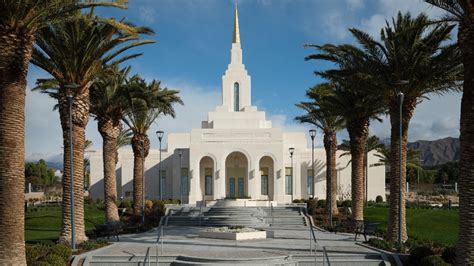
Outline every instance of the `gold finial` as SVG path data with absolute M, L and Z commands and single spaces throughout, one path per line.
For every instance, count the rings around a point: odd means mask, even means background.
M 235 6 L 234 23 L 234 27 L 233 38 L 232 42 L 235 43 L 240 43 L 240 33 L 239 29 L 238 14 L 237 1 L 235 1 Z

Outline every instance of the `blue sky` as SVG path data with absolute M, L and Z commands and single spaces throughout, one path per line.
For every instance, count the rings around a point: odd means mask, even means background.
M 267 118 L 272 120 L 274 125 L 289 131 L 308 130 L 309 126 L 296 124 L 292 119 L 301 112 L 293 105 L 304 99 L 305 90 L 320 81 L 313 74 L 314 70 L 329 67 L 321 62 L 305 62 L 304 57 L 314 51 L 302 48 L 305 43 L 349 43 L 354 42 L 346 28 L 356 27 L 376 36 L 385 22 L 400 10 L 414 13 L 425 12 L 432 17 L 441 16 L 441 12 L 418 0 L 239 0 L 239 19 L 244 62 L 252 78 L 252 103 L 267 113 Z M 153 133 L 158 127 L 168 132 L 187 132 L 200 125 L 200 121 L 205 120 L 208 111 L 212 111 L 221 101 L 221 78 L 229 62 L 233 21 L 233 11 L 234 5 L 232 0 L 130 0 L 128 11 L 108 8 L 97 10 L 101 15 L 127 19 L 135 24 L 151 27 L 157 34 L 149 37 L 158 43 L 134 49 L 144 53 L 143 57 L 127 62 L 133 67 L 132 71 L 148 79 L 160 79 L 166 87 L 180 90 L 185 106 L 177 107 L 177 119 L 168 118 L 159 119 L 150 132 L 153 147 L 158 146 Z M 50 157 L 61 152 L 62 140 L 58 113 L 52 111 L 54 101 L 45 95 L 28 91 L 27 95 L 26 154 L 28 158 Z M 411 123 L 410 140 L 433 139 L 449 136 L 459 137 L 459 116 L 460 94 L 453 94 L 443 97 L 433 96 L 431 100 L 420 104 Z M 101 139 L 97 131 L 96 121 L 90 119 L 87 131 L 87 138 L 93 141 L 95 149 L 101 149 Z M 371 128 L 372 133 L 384 138 L 389 137 L 389 129 L 386 122 L 381 124 L 374 122 Z M 46 77 L 45 73 L 32 65 L 28 78 L 30 89 L 37 78 Z M 339 138 L 347 138 L 346 131 L 341 131 Z

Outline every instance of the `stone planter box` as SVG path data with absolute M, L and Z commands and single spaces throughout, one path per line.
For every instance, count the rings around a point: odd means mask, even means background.
M 264 239 L 268 236 L 266 231 L 246 232 L 216 232 L 202 231 L 200 232 L 199 233 L 199 237 L 208 238 L 220 239 L 235 240 L 243 240 L 260 239 Z

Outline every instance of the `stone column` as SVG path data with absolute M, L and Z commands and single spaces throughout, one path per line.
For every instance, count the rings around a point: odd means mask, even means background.
M 189 204 L 196 204 L 197 201 L 201 201 L 203 192 L 202 194 L 200 183 L 200 162 L 198 161 L 199 162 L 190 163 L 189 180 L 190 185 L 189 190 Z

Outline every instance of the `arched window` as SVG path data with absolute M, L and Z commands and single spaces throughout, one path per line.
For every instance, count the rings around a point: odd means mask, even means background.
M 235 82 L 234 85 L 234 111 L 237 112 L 240 110 L 239 105 L 240 105 L 239 100 L 240 97 L 239 92 L 240 94 L 239 89 L 239 83 Z

